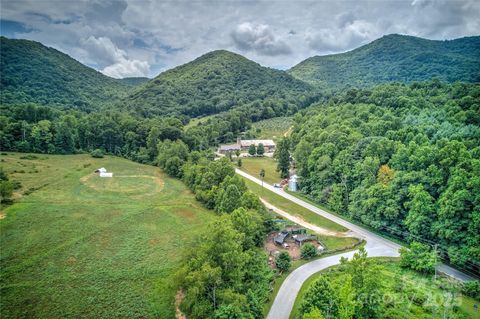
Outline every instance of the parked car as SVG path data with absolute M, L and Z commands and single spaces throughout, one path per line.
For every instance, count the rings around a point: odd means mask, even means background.
M 282 186 L 280 184 L 276 183 L 272 185 L 274 186 L 272 187 L 278 188 L 282 188 Z

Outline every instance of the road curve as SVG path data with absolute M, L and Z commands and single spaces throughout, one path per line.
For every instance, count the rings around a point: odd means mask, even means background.
M 302 266 L 293 271 L 285 280 L 280 288 L 268 314 L 267 319 L 288 319 L 291 312 L 297 295 L 302 285 L 309 277 L 318 272 L 331 266 L 338 264 L 341 257 L 351 258 L 355 252 L 353 251 L 316 260 Z M 325 211 L 313 205 L 283 191 L 283 189 L 276 188 L 263 182 L 263 187 L 313 212 L 349 229 L 357 236 L 366 240 L 365 249 L 370 257 L 398 257 L 401 246 L 366 229 Z M 441 264 L 436 268 L 440 271 L 452 277 L 462 281 L 472 280 L 473 278 L 446 265 Z M 236 173 L 262 186 L 262 181 L 236 168 Z

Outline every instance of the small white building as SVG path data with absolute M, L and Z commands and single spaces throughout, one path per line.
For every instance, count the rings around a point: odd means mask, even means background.
M 95 172 L 99 173 L 99 176 L 102 177 L 113 177 L 113 173 L 111 172 L 107 172 L 107 170 L 104 167 L 97 169 Z
M 296 175 L 294 175 L 290 177 L 288 183 L 288 189 L 291 191 L 297 191 L 298 189 L 298 176 Z

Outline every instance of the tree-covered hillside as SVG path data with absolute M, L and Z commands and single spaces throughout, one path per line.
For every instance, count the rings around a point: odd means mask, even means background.
M 302 177 L 302 191 L 316 201 L 326 204 L 334 210 L 382 231 L 401 237 L 406 240 L 415 240 L 434 245 L 455 264 L 467 268 L 480 268 L 480 86 L 473 84 L 449 84 L 433 81 L 411 85 L 391 84 L 378 86 L 372 89 L 350 91 L 328 103 L 316 106 L 296 116 L 296 122 L 292 135 L 293 152 L 298 172 Z
M 0 71 L 1 75 L 0 88 L 0 103 L 4 105 L 32 103 L 65 109 L 70 108 L 85 110 L 97 109 L 102 104 L 110 103 L 126 92 L 128 86 L 95 70 L 84 65 L 65 54 L 57 50 L 45 46 L 37 42 L 25 40 L 16 40 L 0 37 Z
M 448 82 L 460 81 L 471 82 L 480 82 L 480 36 L 462 38 L 449 41 L 437 41 L 424 39 L 416 37 L 393 34 L 376 40 L 371 43 L 346 53 L 312 57 L 307 59 L 290 69 L 288 73 L 297 78 L 324 88 L 339 89 L 347 87 L 364 87 L 392 81 L 408 82 L 429 80 L 435 77 Z
M 140 85 L 150 80 L 149 78 L 145 77 L 129 77 L 125 78 L 116 80 L 125 85 L 133 87 Z
M 280 105 L 290 108 L 296 108 L 303 105 L 312 93 L 309 85 L 292 77 L 285 72 L 264 67 L 239 55 L 226 51 L 213 51 L 202 56 L 191 62 L 162 73 L 154 79 L 140 87 L 124 100 L 128 106 L 144 116 L 150 116 L 154 114 L 184 114 L 192 117 L 218 113 L 232 108 L 257 102 L 274 104 L 273 107 Z

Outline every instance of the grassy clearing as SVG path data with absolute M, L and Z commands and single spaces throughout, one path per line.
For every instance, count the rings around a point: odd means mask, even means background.
M 0 310 L 3 318 L 124 318 L 141 317 L 174 318 L 174 302 L 175 288 L 172 277 L 184 253 L 207 224 L 215 218 L 213 214 L 202 207 L 180 181 L 169 178 L 156 168 L 113 157 L 94 159 L 87 155 L 35 155 L 29 159 L 19 159 L 26 154 L 10 154 L 1 156 L 1 164 L 14 180 L 18 180 L 24 185 L 17 196 L 23 196 L 14 204 L 4 209 L 5 218 L 0 221 L 0 261 L 1 287 Z M 101 178 L 92 173 L 97 168 L 103 166 L 114 173 L 113 179 Z
M 421 305 L 426 297 L 430 295 L 439 296 L 444 292 L 434 282 L 431 276 L 424 276 L 413 271 L 401 268 L 397 258 L 376 258 L 383 267 L 383 271 L 378 274 L 378 278 L 383 284 L 386 290 L 389 294 L 389 298 L 395 300 L 395 303 L 391 303 L 390 307 L 395 307 L 403 316 L 397 318 L 431 318 L 431 310 L 424 310 Z M 317 273 L 306 280 L 296 298 L 295 303 L 290 318 L 295 319 L 299 318 L 300 305 L 306 292 L 313 282 L 321 276 L 328 276 L 334 284 L 335 282 L 342 283 L 344 274 L 338 270 L 338 266 L 334 266 Z M 479 318 L 479 314 L 472 305 L 478 302 L 468 297 L 460 296 L 458 300 L 461 311 L 469 318 Z M 440 313 L 434 318 L 440 318 Z M 438 296 L 436 300 L 442 300 Z M 413 303 L 409 303 L 412 299 Z
M 256 134 L 257 138 L 262 139 L 278 139 L 282 137 L 290 128 L 293 124 L 293 117 L 278 117 L 260 121 L 252 124 L 252 131 Z
M 219 114 L 212 114 L 214 115 L 209 115 L 207 116 L 194 118 L 189 121 L 184 127 L 185 130 L 192 127 L 197 126 L 197 125 L 205 122 L 209 119 Z
M 276 170 L 277 166 L 277 162 L 273 159 L 269 157 L 247 157 L 242 159 L 242 165 L 241 169 L 247 173 L 260 179 L 260 175 L 259 174 L 261 169 L 265 169 L 265 176 L 264 183 L 270 184 L 279 183 L 281 180 L 279 173 Z
M 308 222 L 327 229 L 334 231 L 345 232 L 349 230 L 342 226 L 330 220 L 316 214 L 307 209 L 292 202 L 274 193 L 247 179 L 242 177 L 250 190 L 259 196 L 263 198 L 268 202 L 277 207 L 293 215 L 296 215 L 302 218 Z

